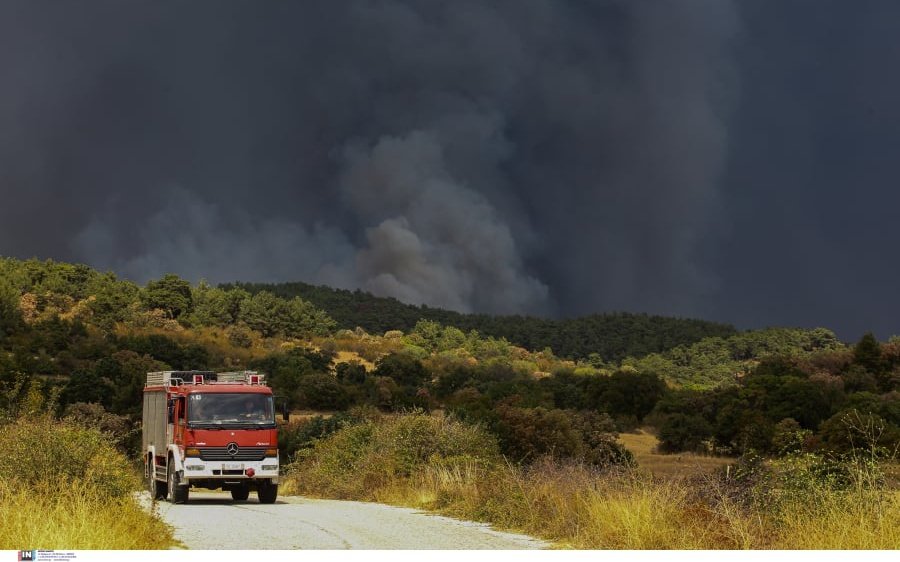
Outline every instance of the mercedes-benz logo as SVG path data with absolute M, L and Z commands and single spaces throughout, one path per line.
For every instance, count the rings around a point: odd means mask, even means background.
M 229 455 L 234 456 L 238 453 L 239 449 L 238 445 L 233 442 L 226 445 L 226 451 Z

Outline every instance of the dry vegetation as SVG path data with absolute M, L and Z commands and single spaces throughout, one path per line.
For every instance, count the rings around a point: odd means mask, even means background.
M 5 481 L 0 480 L 0 543 L 0 550 L 39 549 L 65 550 L 98 549 L 153 549 L 168 548 L 174 544 L 170 529 L 159 519 L 148 515 L 131 497 L 109 498 L 81 480 L 58 488 L 44 483 L 33 488 L 14 488 Z
M 152 549 L 169 548 L 175 544 L 171 531 L 160 519 L 144 511 L 131 495 L 140 485 L 126 458 L 109 444 L 109 439 L 97 431 L 80 427 L 69 422 L 57 422 L 44 415 L 33 419 L 22 418 L 0 427 L 0 550 L 39 549 Z
M 489 522 L 499 527 L 528 533 L 554 541 L 561 548 L 623 549 L 900 549 L 900 493 L 880 487 L 871 466 L 862 465 L 848 472 L 849 483 L 840 487 L 818 475 L 814 457 L 761 465 L 749 472 L 746 467 L 708 475 L 707 470 L 723 463 L 722 459 L 695 458 L 711 464 L 688 466 L 692 474 L 671 478 L 686 464 L 662 469 L 666 459 L 651 452 L 646 434 L 625 438 L 626 442 L 642 442 L 645 450 L 636 452 L 637 459 L 654 459 L 655 468 L 605 470 L 574 463 L 565 464 L 545 459 L 525 468 L 504 463 L 486 436 L 455 421 L 419 415 L 406 415 L 346 428 L 320 442 L 296 461 L 284 487 L 288 493 L 382 502 L 425 509 L 460 518 Z
M 667 479 L 676 479 L 701 474 L 707 474 L 732 462 L 733 458 L 708 456 L 691 453 L 665 454 L 657 452 L 658 440 L 656 436 L 647 432 L 644 428 L 631 433 L 623 433 L 619 435 L 619 441 L 633 454 L 638 467 L 656 477 Z

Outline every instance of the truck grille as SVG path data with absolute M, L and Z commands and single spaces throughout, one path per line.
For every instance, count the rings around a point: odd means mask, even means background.
M 227 447 L 206 447 L 200 449 L 200 458 L 205 461 L 259 461 L 265 459 L 266 447 L 249 447 L 239 448 L 236 454 L 232 455 L 227 451 Z

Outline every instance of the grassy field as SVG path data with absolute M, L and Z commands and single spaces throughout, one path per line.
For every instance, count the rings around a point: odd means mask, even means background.
M 818 476 L 815 456 L 760 465 L 760 478 L 728 479 L 715 469 L 727 461 L 691 456 L 666 456 L 653 453 L 653 437 L 642 433 L 623 436 L 635 448 L 635 456 L 648 464 L 645 469 L 598 470 L 588 466 L 543 460 L 525 468 L 506 464 L 483 436 L 455 421 L 408 414 L 344 429 L 319 443 L 292 466 L 283 488 L 284 492 L 334 498 L 375 501 L 430 510 L 458 518 L 488 522 L 500 528 L 528 533 L 554 542 L 561 548 L 617 549 L 900 549 L 900 492 L 879 488 L 865 468 L 850 473 L 851 484 L 840 487 Z
M 643 429 L 630 433 L 623 433 L 619 435 L 619 440 L 634 456 L 639 468 L 656 477 L 667 479 L 675 479 L 694 476 L 700 474 L 706 474 L 732 463 L 735 459 L 724 457 L 703 456 L 691 453 L 667 454 L 662 454 L 655 451 L 659 440 L 652 434 Z
M 53 421 L 48 415 L 34 418 L 21 418 L 0 427 L 0 550 L 46 549 L 57 550 L 86 549 L 165 549 L 176 545 L 171 529 L 157 517 L 141 508 L 134 499 L 133 492 L 140 488 L 140 481 L 125 457 L 109 444 L 109 439 L 97 431 L 65 422 Z

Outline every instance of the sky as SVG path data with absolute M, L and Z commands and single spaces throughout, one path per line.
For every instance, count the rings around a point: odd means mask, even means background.
M 892 0 L 626 0 L 370 1 L 84 1 L 10 0 L 0 4 L 0 255 L 82 262 L 142 283 L 172 271 L 193 281 L 307 281 L 468 312 L 569 317 L 615 310 L 720 320 L 744 328 L 771 326 L 829 327 L 849 341 L 870 330 L 883 339 L 900 332 L 900 157 L 900 36 L 895 31 L 900 5 Z

